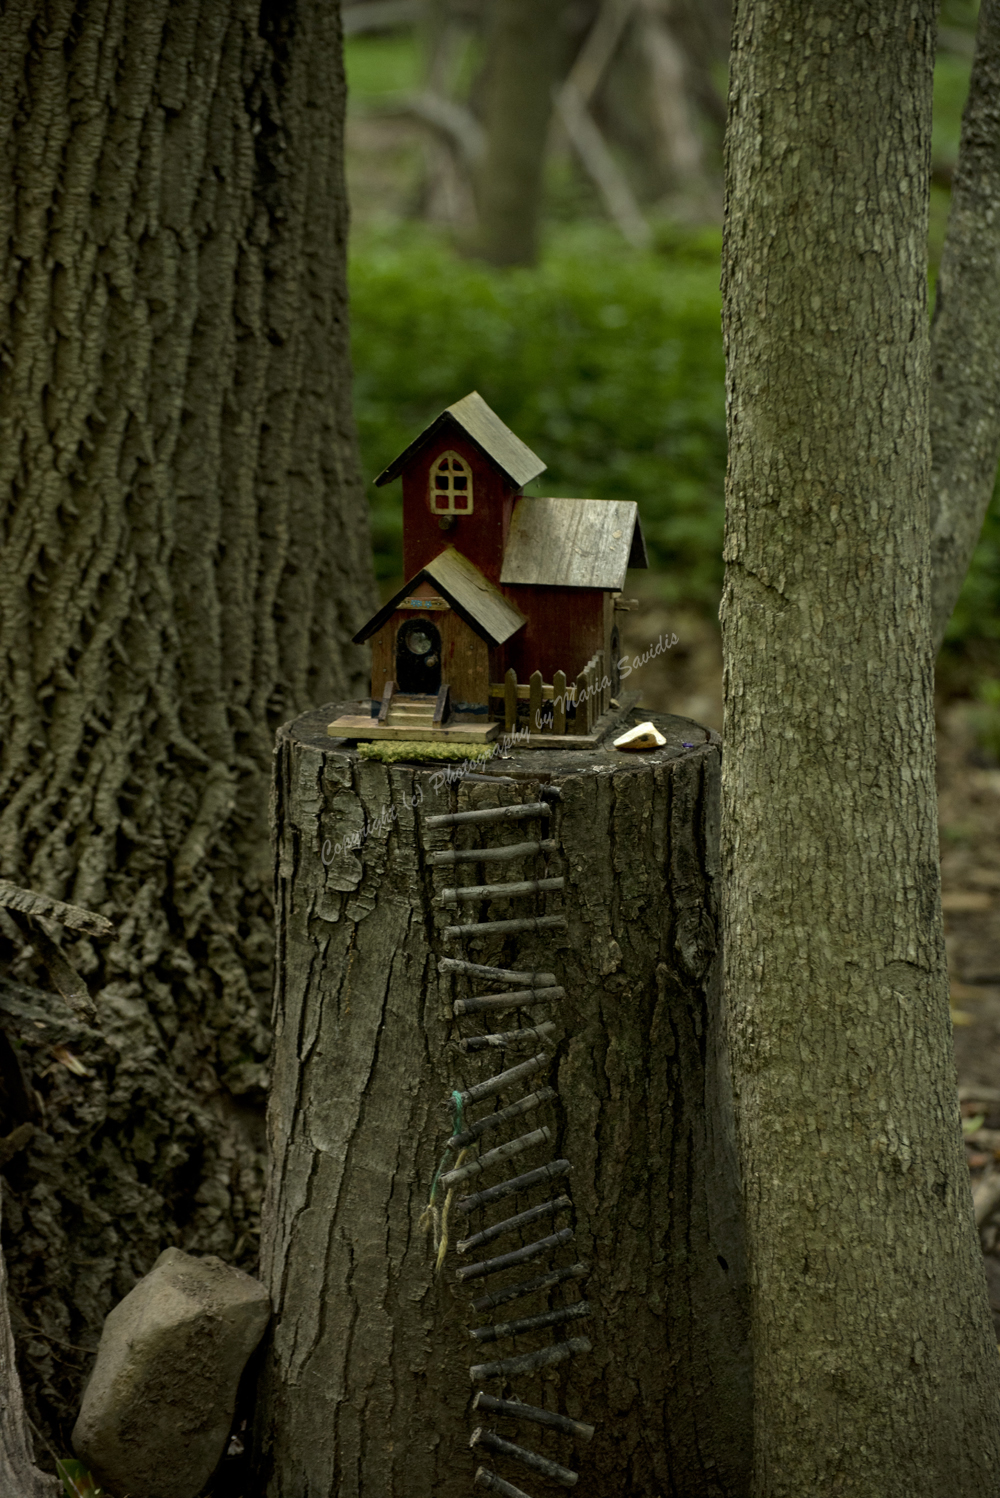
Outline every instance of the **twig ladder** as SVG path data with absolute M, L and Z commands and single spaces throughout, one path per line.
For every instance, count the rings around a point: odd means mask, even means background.
M 554 1019 L 534 1020 L 537 1006 L 556 1006 L 565 994 L 554 973 L 525 966 L 504 968 L 441 955 L 437 968 L 501 990 L 454 1001 L 455 1017 L 480 1016 L 488 1023 L 496 1011 L 530 1009 L 530 1022 L 510 1030 L 463 1035 L 458 1044 L 462 1053 L 501 1059 L 500 1071 L 451 1095 L 456 1119 L 446 1149 L 466 1152 L 512 1125 L 513 1137 L 439 1172 L 435 1185 L 446 1191 L 454 1213 L 464 1216 L 564 1182 L 573 1169 L 569 1160 L 558 1157 L 453 1200 L 455 1188 L 488 1175 L 497 1167 L 552 1141 L 547 1125 L 518 1132 L 518 1124 L 556 1096 L 555 1088 L 543 1084 L 553 1056 Z M 461 1238 L 453 1247 L 463 1256 L 536 1224 L 548 1226 L 541 1236 L 517 1248 L 456 1267 L 456 1280 L 475 1282 L 558 1253 L 575 1236 L 573 1225 L 558 1226 L 558 1218 L 572 1211 L 572 1199 L 563 1191 Z M 552 831 L 554 791 L 545 799 L 423 818 L 426 830 L 470 823 L 499 826 L 515 821 L 538 820 L 543 832 L 532 840 L 506 846 L 437 851 L 424 856 L 429 867 L 489 864 L 549 856 L 560 849 Z M 600 686 L 604 661 L 597 656 L 568 691 L 563 673 L 556 673 L 552 688 L 544 686 L 537 672 L 527 687 L 519 687 L 511 670 L 504 687 L 508 729 L 515 724 L 519 697 L 527 696 L 533 732 L 541 722 L 552 732 L 566 732 L 566 702 L 580 702 L 576 731 L 586 732 L 607 704 Z M 587 1337 L 570 1335 L 531 1352 L 469 1366 L 473 1384 L 517 1379 L 592 1350 Z M 587 1321 L 592 1307 L 584 1298 L 535 1314 L 476 1326 L 469 1334 L 478 1346 Z M 501 1457 L 569 1488 L 577 1484 L 577 1473 L 478 1424 L 468 1444 L 475 1452 Z M 543 897 L 564 891 L 563 878 L 539 878 L 442 889 L 436 899 L 441 906 Z M 514 1399 L 492 1396 L 479 1389 L 472 1404 L 479 1417 L 490 1414 L 523 1423 L 546 1426 L 589 1442 L 595 1427 Z M 586 1278 L 585 1263 L 564 1263 L 472 1299 L 473 1310 L 480 1314 L 545 1290 Z M 529 934 L 564 928 L 565 916 L 538 913 L 497 921 L 481 921 L 443 928 L 446 941 L 460 943 L 484 934 L 492 936 Z M 485 1466 L 476 1468 L 474 1486 L 512 1498 L 528 1498 L 523 1490 Z M 520 1086 L 527 1089 L 521 1097 L 472 1121 L 466 1111 Z M 505 1054 L 533 1046 L 536 1052 L 520 1063 L 504 1065 Z M 563 699 L 545 719 L 542 705 L 555 691 Z

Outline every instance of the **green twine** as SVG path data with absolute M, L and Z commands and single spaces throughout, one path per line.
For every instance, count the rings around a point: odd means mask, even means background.
M 453 1108 L 453 1122 L 452 1135 L 456 1136 L 462 1133 L 464 1129 L 464 1108 L 462 1094 L 459 1090 L 453 1090 L 451 1096 Z M 452 1150 L 450 1146 L 444 1151 L 433 1177 L 430 1189 L 428 1206 L 432 1208 L 434 1204 L 439 1180 L 452 1156 Z

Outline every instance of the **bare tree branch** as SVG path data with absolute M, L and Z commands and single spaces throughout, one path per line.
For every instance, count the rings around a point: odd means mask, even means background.
M 0 880 L 0 906 L 34 918 L 47 918 L 65 926 L 99 937 L 109 937 L 115 934 L 115 926 L 103 916 L 76 906 L 15 885 L 7 880 Z
M 440 94 L 428 90 L 391 99 L 378 107 L 379 114 L 408 116 L 427 126 L 446 140 L 459 156 L 469 170 L 477 165 L 485 152 L 485 134 L 481 125 L 472 112 L 463 105 Z
M 591 103 L 609 66 L 635 8 L 635 0 L 603 0 L 600 10 L 566 80 L 577 92 L 584 107 Z
M 610 215 L 627 241 L 637 248 L 645 248 L 651 241 L 651 232 L 626 178 L 614 159 L 572 79 L 572 75 L 556 93 L 556 105 L 561 122 L 585 169 L 596 184 Z

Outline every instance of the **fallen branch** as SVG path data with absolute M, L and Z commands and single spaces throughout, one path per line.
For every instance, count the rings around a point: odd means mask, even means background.
M 591 103 L 612 60 L 635 8 L 635 0 L 605 0 L 567 77 L 564 87 L 568 85 L 576 90 L 584 107 Z
M 558 90 L 555 97 L 557 112 L 572 146 L 585 169 L 595 183 L 609 213 L 627 242 L 637 248 L 647 248 L 653 236 L 628 182 L 611 153 L 571 77 Z
M 466 167 L 472 169 L 481 161 L 486 149 L 486 135 L 480 123 L 466 107 L 435 92 L 423 92 L 393 97 L 379 104 L 374 112 L 383 116 L 408 116 L 427 126 L 443 137 L 456 152 Z
M 34 923 L 19 910 L 10 910 L 9 914 L 26 942 L 34 946 L 43 960 L 50 977 L 57 990 L 75 1011 L 86 1019 L 96 1019 L 97 1011 L 85 981 L 68 960 L 57 944 L 40 925 Z
M 976 1226 L 981 1229 L 1000 1205 L 1000 1171 L 993 1171 L 981 1178 L 973 1189 L 973 1202 Z
M 0 880 L 0 906 L 34 918 L 44 918 L 97 937 L 109 937 L 115 934 L 115 926 L 105 917 L 84 909 L 17 886 L 7 880 Z

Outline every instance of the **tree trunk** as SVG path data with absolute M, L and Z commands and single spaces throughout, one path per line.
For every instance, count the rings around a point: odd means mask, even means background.
M 726 997 L 748 1239 L 755 1376 L 755 1495 L 902 1494 L 963 1498 L 1000 1491 L 1000 1376 L 959 1128 L 940 908 L 936 830 L 927 498 L 929 471 L 925 252 L 935 8 L 931 0 L 864 9 L 840 0 L 806 6 L 738 3 L 734 31 L 724 277 L 730 441 L 724 608 L 725 690 L 724 856 Z
M 494 764 L 506 778 L 445 785 L 433 769 L 367 762 L 324 734 L 334 707 L 302 717 L 280 733 L 274 802 L 279 945 L 269 1137 L 273 1170 L 265 1213 L 263 1267 L 277 1313 L 257 1418 L 262 1464 L 272 1498 L 336 1492 L 343 1498 L 467 1498 L 479 1463 L 534 1491 L 532 1473 L 468 1446 L 472 1428 L 481 1424 L 580 1472 L 580 1490 L 597 1497 L 744 1495 L 747 1482 L 750 1377 L 743 1299 L 743 1266 L 726 1064 L 719 1024 L 715 919 L 717 740 L 683 719 L 662 718 L 668 748 L 643 757 L 596 751 L 522 751 Z M 461 1197 L 561 1158 L 572 1172 L 468 1214 L 452 1201 L 444 1268 L 435 1276 L 435 1244 L 418 1226 L 449 1133 L 449 1096 L 545 1051 L 554 1063 L 467 1108 L 478 1117 L 550 1083 L 558 1095 L 483 1139 L 483 1149 L 546 1126 L 552 1139 L 456 1188 Z M 566 997 L 497 1013 L 455 1014 L 473 993 L 518 991 L 498 978 L 440 971 L 441 958 L 555 976 Z M 592 1444 L 468 1407 L 481 1387 L 597 1426 Z M 443 888 L 539 878 L 566 879 L 565 892 L 459 909 L 440 903 Z M 470 1378 L 470 1366 L 516 1357 L 582 1333 L 593 1350 L 511 1380 Z M 473 1326 L 542 1314 L 586 1297 L 588 1318 L 483 1346 L 470 1338 Z M 573 1209 L 460 1255 L 455 1241 L 566 1191 Z M 573 1225 L 576 1237 L 521 1267 L 460 1283 L 458 1270 Z M 475 1314 L 470 1300 L 551 1268 L 587 1264 L 589 1275 Z M 529 802 L 548 796 L 552 816 L 435 829 L 428 815 Z M 448 925 L 526 916 L 562 910 L 564 928 L 454 940 Z M 517 845 L 549 836 L 560 851 L 503 861 L 437 866 L 432 851 Z M 458 1038 L 552 1022 L 553 1029 L 518 1046 L 461 1053 Z
M 0 1492 L 12 1498 L 55 1498 L 60 1486 L 55 1476 L 47 1477 L 34 1465 L 31 1438 L 25 1414 L 22 1392 L 15 1362 L 14 1343 L 10 1323 L 4 1255 L 0 1250 Z M 0 1195 L 0 1214 L 2 1214 L 2 1195 Z
M 974 552 L 993 491 L 1000 454 L 1000 214 L 1000 0 L 983 0 L 979 15 L 976 48 L 965 111 L 947 235 L 938 278 L 932 336 L 930 424 L 932 454 L 931 515 L 933 637 L 935 648 L 940 646 Z
M 99 1020 L 77 1028 L 74 1050 L 86 1076 L 60 1063 L 43 1031 L 0 1007 L 4 1029 L 18 1031 L 28 1086 L 2 1095 L 41 1102 L 33 1141 L 6 1169 L 8 1263 L 28 1406 L 64 1450 L 104 1315 L 171 1242 L 254 1268 L 262 1171 L 266 1010 L 272 942 L 266 803 L 273 730 L 291 709 L 350 689 L 362 661 L 344 642 L 374 604 L 366 521 L 349 408 L 339 7 L 316 0 L 10 0 L 0 20 L 0 138 L 13 193 L 1 197 L 0 414 L 4 546 L 0 554 L 0 715 L 7 726 L 0 763 L 0 875 L 105 913 L 119 923 L 113 943 L 81 937 L 66 950 L 88 977 Z M 12 975 L 35 979 L 34 955 L 23 951 Z
M 560 22 L 565 0 L 498 0 L 491 34 L 485 117 L 488 144 L 477 179 L 477 203 L 479 218 L 478 250 L 482 257 L 497 265 L 534 264 L 538 251 L 538 230 L 544 182 L 544 158 L 558 61 Z

